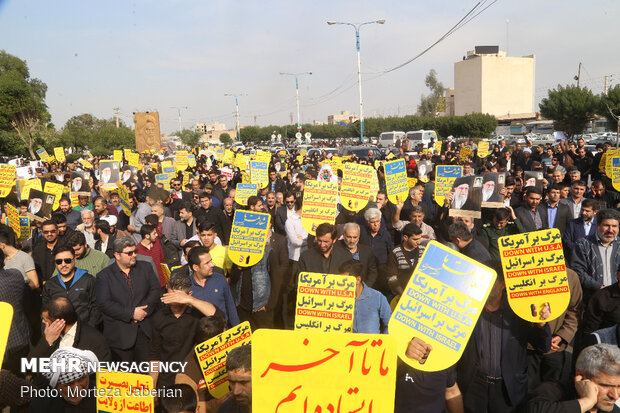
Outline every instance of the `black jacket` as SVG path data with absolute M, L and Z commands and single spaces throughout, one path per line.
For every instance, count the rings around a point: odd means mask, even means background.
M 101 314 L 96 304 L 95 285 L 95 278 L 84 270 L 76 268 L 74 277 L 72 282 L 67 290 L 65 283 L 61 281 L 59 275 L 50 278 L 43 287 L 42 292 L 42 302 L 44 305 L 56 298 L 61 297 L 67 298 L 72 304 L 80 320 L 95 327 L 102 322 Z
M 111 353 L 103 335 L 100 331 L 90 325 L 78 320 L 74 342 L 72 347 L 84 350 L 90 350 L 96 355 L 99 361 L 112 361 Z M 60 337 L 50 346 L 43 335 L 36 345 L 32 349 L 29 354 L 29 358 L 50 357 L 53 352 L 58 349 L 62 337 Z
M 212 206 L 207 210 L 203 209 L 205 208 L 199 207 L 194 213 L 194 218 L 198 221 L 205 218 L 210 222 L 214 224 L 218 236 L 222 242 L 226 245 L 225 240 L 229 240 L 230 236 L 231 228 L 227 226 L 227 220 L 223 211 L 219 209 Z
M 378 276 L 378 273 L 376 260 L 372 250 L 369 246 L 359 243 L 358 242 L 359 261 L 363 266 L 362 280 L 370 287 L 372 287 L 376 281 Z M 334 248 L 342 249 L 346 253 L 353 257 L 343 240 L 338 240 Z

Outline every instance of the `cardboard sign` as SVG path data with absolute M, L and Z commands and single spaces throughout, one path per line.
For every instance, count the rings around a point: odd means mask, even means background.
M 125 153 L 125 157 L 129 165 L 134 167 L 139 168 L 139 159 L 140 155 L 138 153 L 128 152 L 129 153 Z
M 613 167 L 612 160 L 615 156 L 620 156 L 620 150 L 616 149 L 611 149 L 606 152 L 606 161 L 604 169 L 605 171 L 605 175 L 609 178 L 611 179 L 613 174 L 612 167 Z
M 403 203 L 407 199 L 409 192 L 407 182 L 406 167 L 404 159 L 399 159 L 384 163 L 386 187 L 389 201 L 395 204 Z
M 26 216 L 20 216 L 19 218 L 20 232 L 19 236 L 19 240 L 25 240 L 29 238 L 30 236 L 30 218 Z
M 260 162 L 264 162 L 268 164 L 272 161 L 271 160 L 272 156 L 270 152 L 264 151 L 258 151 L 256 154 L 256 160 Z
M 299 274 L 295 320 L 295 330 L 314 330 L 324 332 L 352 332 L 355 301 L 356 279 L 352 276 L 312 273 L 303 272 Z
M 188 163 L 189 167 L 195 167 L 197 164 L 196 160 L 196 156 L 193 154 L 189 154 L 188 157 Z
M 196 346 L 194 350 L 204 377 L 208 391 L 214 397 L 219 399 L 226 395 L 229 391 L 228 374 L 225 366 L 228 353 L 235 348 L 250 344 L 252 335 L 249 322 L 246 321 Z
M 117 162 L 121 163 L 123 159 L 123 151 L 121 150 L 114 150 L 113 153 L 113 160 Z
M 545 302 L 550 304 L 551 316 L 546 321 L 550 321 L 562 315 L 568 306 L 570 299 L 570 293 L 562 244 L 562 237 L 558 228 L 524 233 L 499 238 L 498 242 L 502 266 L 504 270 L 507 296 L 510 306 L 519 317 L 530 322 L 540 322 L 539 313 Z
M 489 142 L 485 141 L 482 141 L 478 143 L 477 150 L 477 156 L 480 158 L 486 158 L 489 154 Z
M 452 189 L 453 184 L 456 179 L 462 176 L 462 166 L 449 166 L 436 166 L 435 180 L 434 195 L 435 201 L 438 205 L 443 206 L 446 194 L 448 194 Z
M 364 412 L 393 412 L 396 377 L 396 346 L 392 337 L 378 334 L 328 334 L 312 331 L 293 331 L 270 329 L 259 329 L 252 337 L 252 410 L 256 412 L 298 413 L 303 412 Z
M 44 186 L 44 190 L 43 192 L 55 195 L 54 203 L 52 207 L 52 211 L 56 211 L 59 207 L 59 203 L 60 199 L 63 195 L 66 187 L 59 183 L 55 183 L 50 181 L 46 181 Z
M 93 169 L 93 165 L 87 160 L 83 159 L 80 159 L 79 161 L 82 166 L 87 169 Z
M 18 181 L 18 185 L 20 200 L 29 199 L 30 191 L 32 189 L 36 190 L 43 191 L 40 178 L 35 179 L 23 180 Z
M 12 188 L 15 184 L 16 178 L 16 166 L 7 164 L 0 164 L 0 198 L 7 197 L 11 192 Z
M 154 403 L 153 392 L 155 391 L 152 376 L 133 373 L 106 372 L 100 373 L 99 371 L 96 375 L 96 384 L 98 392 L 102 395 L 97 398 L 97 412 L 104 413 L 112 412 L 116 413 L 141 411 L 142 412 L 154 412 Z
M 170 182 L 169 184 L 170 179 L 170 175 L 166 173 L 162 173 L 164 174 L 159 174 L 155 175 L 155 179 L 157 184 L 161 184 L 163 185 L 163 189 L 169 190 L 170 188 Z
M 120 202 L 123 212 L 128 216 L 132 215 L 131 214 L 130 197 L 129 193 L 127 189 L 124 185 L 120 185 L 117 189 L 116 191 L 119 195 Z
M 402 361 L 419 370 L 428 371 L 437 371 L 445 369 L 455 364 L 461 356 L 472 333 L 496 278 L 496 272 L 438 242 L 432 240 L 428 245 L 393 313 L 389 323 L 389 333 L 397 339 L 397 353 Z M 408 344 L 413 337 L 419 337 L 433 347 L 426 362 L 421 364 L 405 355 Z
M 46 162 L 50 157 L 46 150 L 43 148 L 38 148 L 36 151 L 37 154 L 42 161 Z
M 459 156 L 463 159 L 471 155 L 472 151 L 472 147 L 470 146 L 464 146 L 460 148 Z
M 256 196 L 258 192 L 258 188 L 257 184 L 249 184 L 239 183 L 236 187 L 235 197 L 234 199 L 239 205 L 247 206 L 247 201 L 250 196 Z
M 100 161 L 99 166 L 99 183 L 101 187 L 108 189 L 112 189 L 117 188 L 117 185 L 120 180 L 120 166 L 118 162 L 114 161 Z
M 231 164 L 231 166 L 234 162 L 234 154 L 230 149 L 226 149 L 224 152 L 224 155 L 222 159 L 222 163 L 225 164 Z
M 21 233 L 19 217 L 19 212 L 17 208 L 11 204 L 7 203 L 5 207 L 6 209 L 7 218 L 9 227 L 13 230 L 16 236 L 19 237 Z
M 246 168 L 246 160 L 243 154 L 243 153 L 240 152 L 236 154 L 233 165 L 241 171 L 244 171 Z
M 441 141 L 438 141 L 434 142 L 434 151 L 435 151 L 439 154 L 441 153 L 442 143 Z
M 175 164 L 176 170 L 179 171 L 185 171 L 188 167 L 189 165 L 188 152 L 183 150 L 184 151 L 176 151 Z
M 250 175 L 251 183 L 258 185 L 258 188 L 263 188 L 267 186 L 269 182 L 268 169 L 268 162 L 252 161 L 250 163 Z
M 344 167 L 340 193 L 341 203 L 348 211 L 359 211 L 367 205 L 369 199 L 372 182 L 372 174 L 376 175 L 376 171 L 371 166 L 352 163 L 346 163 L 342 166 Z
M 611 164 L 612 166 L 610 179 L 611 177 L 613 187 L 618 191 L 620 187 L 620 157 L 616 156 L 614 156 L 611 160 Z
M 407 179 L 407 183 L 408 189 L 410 189 L 414 187 L 417 184 L 418 180 L 417 178 L 409 177 Z
M 228 251 L 228 256 L 233 263 L 242 267 L 249 267 L 258 263 L 263 256 L 270 226 L 271 215 L 267 213 L 263 213 L 239 210 L 235 210 Z
M 54 155 L 58 162 L 65 162 L 65 160 L 66 160 L 64 147 L 54 147 Z
M 13 317 L 13 309 L 12 305 L 6 302 L 0 302 L 0 368 L 3 362 L 9 334 L 12 321 Z
M 334 225 L 337 213 L 338 191 L 338 184 L 336 183 L 312 180 L 307 180 L 304 187 L 303 204 L 301 214 L 302 227 L 310 234 L 315 235 L 315 228 L 324 221 Z

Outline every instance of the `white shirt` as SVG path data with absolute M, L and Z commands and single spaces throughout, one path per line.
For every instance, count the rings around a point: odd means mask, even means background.
M 285 224 L 285 228 L 287 239 L 287 243 L 289 254 L 289 259 L 291 260 L 298 261 L 301 253 L 307 249 L 307 243 L 308 233 L 303 227 L 300 216 L 295 213 L 288 218 Z
M 77 321 L 69 330 L 66 334 L 63 335 L 59 344 L 59 348 L 66 347 L 73 347 L 74 342 L 77 329 Z

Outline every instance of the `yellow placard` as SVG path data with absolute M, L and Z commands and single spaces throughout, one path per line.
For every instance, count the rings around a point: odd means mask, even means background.
M 504 272 L 507 294 L 509 303 L 514 312 L 522 319 L 532 322 L 540 322 L 540 310 L 545 303 L 549 303 L 551 315 L 546 321 L 550 321 L 562 315 L 567 308 L 570 300 L 570 292 L 560 232 L 556 227 L 551 229 L 524 233 L 499 238 L 498 242 L 502 266 Z
M 438 141 L 434 142 L 434 151 L 435 151 L 439 154 L 441 153 L 442 143 L 441 141 Z
M 89 169 L 93 169 L 93 165 L 87 160 L 81 159 L 79 161 L 81 165 L 85 168 Z
M 96 377 L 97 394 L 102 396 L 97 397 L 97 412 L 112 412 L 116 413 L 141 411 L 142 412 L 154 412 L 154 398 L 155 390 L 153 384 L 153 378 L 147 375 L 132 373 L 108 372 L 97 372 Z
M 304 187 L 303 204 L 301 214 L 302 227 L 310 234 L 315 235 L 315 230 L 318 225 L 324 222 L 335 224 L 337 212 L 338 190 L 338 184 L 336 183 L 312 180 L 307 180 Z
M 617 192 L 619 187 L 620 189 L 620 157 L 618 156 L 614 156 L 614 157 L 610 159 L 608 157 L 608 163 L 612 164 L 611 165 L 611 176 L 608 176 L 611 178 L 613 187 Z
M 247 206 L 247 201 L 250 196 L 255 196 L 258 192 L 258 188 L 256 184 L 251 184 L 239 183 L 236 187 L 235 196 L 234 201 L 241 205 Z
M 44 186 L 44 190 L 43 192 L 55 195 L 54 205 L 53 203 L 52 211 L 56 211 L 58 208 L 60 199 L 64 193 L 66 187 L 59 183 L 55 183 L 50 181 L 46 181 Z
M 117 162 L 121 163 L 123 159 L 123 151 L 121 150 L 114 150 L 113 153 L 113 160 Z
M 352 332 L 355 303 L 356 279 L 352 276 L 301 272 L 299 275 L 294 330 L 312 330 L 324 332 Z
M 2 365 L 7 345 L 8 338 L 13 317 L 13 309 L 12 305 L 6 302 L 0 302 L 0 368 Z
M 477 150 L 477 156 L 480 158 L 486 158 L 489 154 L 489 142 L 485 141 L 482 141 L 478 143 Z
M 30 236 L 30 220 L 28 216 L 21 216 L 19 217 L 20 229 L 19 240 L 25 240 L 29 238 Z
M 46 162 L 48 161 L 50 157 L 46 150 L 43 148 L 38 148 L 36 151 L 37 155 L 39 156 L 42 161 Z
M 163 189 L 169 190 L 170 188 L 170 174 L 164 173 L 163 174 L 159 174 L 155 175 L 155 179 L 157 184 L 161 184 L 163 185 Z
M 218 399 L 226 395 L 229 391 L 228 374 L 225 366 L 228 353 L 235 348 L 250 344 L 252 336 L 249 322 L 246 321 L 196 346 L 194 350 L 200 366 L 208 390 L 211 395 Z
M 271 161 L 272 153 L 265 151 L 258 151 L 256 154 L 256 160 L 260 162 L 266 162 L 268 165 Z
M 343 165 L 343 175 L 340 193 L 341 203 L 348 211 L 359 211 L 367 205 L 369 199 L 372 182 L 372 176 L 376 175 L 376 171 L 372 166 L 353 163 L 348 162 Z
M 128 152 L 130 153 L 125 153 L 125 157 L 127 161 L 128 164 L 137 168 L 139 167 L 139 160 L 140 156 L 138 153 Z
M 230 149 L 226 149 L 224 152 L 224 155 L 222 161 L 223 164 L 233 164 L 234 162 L 234 154 Z
M 252 410 L 256 412 L 277 412 L 281 413 L 320 412 L 393 412 L 396 380 L 396 344 L 391 336 L 376 334 L 328 334 L 312 331 L 296 331 L 269 329 L 259 329 L 252 336 Z
M 0 198 L 7 197 L 10 193 L 12 188 L 15 184 L 16 180 L 16 166 L 8 164 L 0 164 Z
M 124 213 L 128 216 L 130 216 L 132 211 L 131 212 L 130 201 L 130 196 L 128 191 L 125 185 L 119 185 L 117 189 L 115 191 L 118 193 L 120 201 L 121 206 Z
M 299 152 L 301 156 L 305 157 L 307 153 L 307 149 L 302 148 Z
M 193 167 L 197 166 L 196 157 L 196 155 L 192 154 L 188 154 L 188 163 L 189 167 Z
M 258 185 L 258 188 L 264 188 L 268 185 L 269 181 L 268 168 L 268 163 L 260 161 L 250 161 L 250 182 Z
M 241 152 L 240 152 L 236 154 L 234 161 L 234 167 L 239 168 L 240 171 L 244 171 L 246 168 L 246 160 L 244 156 Z
M 410 190 L 412 188 L 417 184 L 418 180 L 418 179 L 413 177 L 408 177 L 407 180 L 407 185 Z
M 65 151 L 64 147 L 54 147 L 54 155 L 58 162 L 65 162 L 66 158 L 65 155 Z
M 297 155 L 296 160 L 297 158 L 297 160 L 300 165 L 303 164 L 304 158 L 304 156 L 302 155 Z
M 271 215 L 267 213 L 263 213 L 239 210 L 235 210 L 228 251 L 228 256 L 232 263 L 243 267 L 247 267 L 255 265 L 260 262 L 263 256 L 270 226 Z
M 435 172 L 435 180 L 434 195 L 435 201 L 438 205 L 443 206 L 446 194 L 450 193 L 455 180 L 462 176 L 462 166 L 446 165 L 437 165 Z
M 394 158 L 395 158 L 395 156 L 393 152 L 390 152 L 385 158 L 388 160 L 390 160 Z
M 163 168 L 171 167 L 175 167 L 174 166 L 170 160 L 166 160 L 161 162 L 161 167 L 163 171 Z
M 175 157 L 175 166 L 177 171 L 185 171 L 189 166 L 189 160 L 188 156 L 189 156 L 188 152 L 183 150 L 184 151 L 177 151 Z
M 462 159 L 463 159 L 468 156 L 472 153 L 472 149 L 471 146 L 464 146 L 462 147 L 461 148 L 459 154 Z
M 13 230 L 16 236 L 19 237 L 21 233 L 20 227 L 19 212 L 17 208 L 8 202 L 6 205 L 6 212 L 8 220 L 9 227 Z
M 496 278 L 496 272 L 438 242 L 432 240 L 427 246 L 421 259 L 413 273 L 390 319 L 388 333 L 396 338 L 398 354 L 401 360 L 418 370 L 429 371 L 443 370 L 455 364 L 460 358 L 472 333 Z M 408 344 L 413 337 L 418 337 L 431 345 L 432 349 L 425 363 L 421 364 L 417 361 L 405 355 Z
M 19 180 L 20 200 L 29 199 L 29 194 L 31 189 L 43 191 L 41 180 L 38 178 L 32 178 L 34 179 L 23 180 Z
M 407 180 L 405 160 L 403 159 L 399 159 L 384 163 L 386 187 L 389 201 L 395 204 L 403 203 L 407 198 L 409 194 L 408 184 Z
M 612 170 L 612 159 L 616 156 L 620 155 L 620 150 L 618 149 L 611 149 L 606 152 L 607 157 L 606 155 L 605 171 L 605 175 L 611 179 L 612 175 L 613 175 Z

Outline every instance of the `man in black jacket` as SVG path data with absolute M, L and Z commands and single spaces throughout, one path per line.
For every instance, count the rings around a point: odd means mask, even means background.
M 222 210 L 214 207 L 213 208 L 211 195 L 203 191 L 200 195 L 200 207 L 196 209 L 193 215 L 197 221 L 207 220 L 215 225 L 216 232 L 224 244 L 225 240 L 229 240 L 231 228 L 226 225 L 226 219 Z
M 34 246 L 32 255 L 39 280 L 39 285 L 44 284 L 52 275 L 55 269 L 54 262 L 54 256 L 53 251 L 58 242 L 58 233 L 57 224 L 51 220 L 47 220 L 42 223 L 41 230 L 45 242 L 39 242 Z
M 343 230 L 343 240 L 337 241 L 335 248 L 340 248 L 349 253 L 350 253 L 353 259 L 360 262 L 363 266 L 362 281 L 371 288 L 374 284 L 378 275 L 376 260 L 372 250 L 369 246 L 359 243 L 360 235 L 360 227 L 357 223 L 349 222 L 344 225 Z
M 73 248 L 69 246 L 59 245 L 54 249 L 55 263 L 59 274 L 49 279 L 44 286 L 42 292 L 42 303 L 45 305 L 55 298 L 62 297 L 69 299 L 75 310 L 80 320 L 94 327 L 98 326 L 101 322 L 101 315 L 96 304 L 95 291 L 95 278 L 84 270 L 75 267 L 75 254 Z
M 334 248 L 336 240 L 336 229 L 334 225 L 327 223 L 322 223 L 316 227 L 316 246 L 311 248 L 301 253 L 298 263 L 298 268 L 297 275 L 302 272 L 310 272 L 326 274 L 339 274 L 340 265 L 351 259 L 349 253 L 339 248 Z

